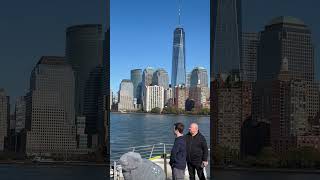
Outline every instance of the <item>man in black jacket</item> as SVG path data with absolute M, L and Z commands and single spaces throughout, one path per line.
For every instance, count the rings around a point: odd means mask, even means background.
M 184 137 L 183 134 L 184 125 L 181 123 L 176 123 L 174 126 L 174 132 L 176 137 L 174 143 L 173 147 L 171 151 L 170 160 L 169 164 L 170 164 L 172 171 L 172 180 L 184 180 L 185 171 L 186 167 L 186 142 Z
M 208 149 L 207 144 L 205 138 L 199 131 L 198 125 L 196 123 L 192 123 L 189 129 L 189 133 L 185 136 L 186 140 L 187 150 L 187 163 L 189 174 L 190 180 L 195 180 L 195 171 L 197 171 L 198 176 L 200 180 L 206 180 L 203 170 L 204 167 L 208 165 Z

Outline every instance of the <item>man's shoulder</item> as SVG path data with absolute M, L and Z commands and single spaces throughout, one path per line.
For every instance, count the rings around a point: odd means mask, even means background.
M 185 144 L 186 142 L 186 137 L 185 136 L 181 136 L 181 138 L 180 136 L 178 140 L 179 144 Z
M 198 139 L 206 141 L 205 140 L 205 138 L 203 134 L 199 132 L 198 131 L 197 137 Z

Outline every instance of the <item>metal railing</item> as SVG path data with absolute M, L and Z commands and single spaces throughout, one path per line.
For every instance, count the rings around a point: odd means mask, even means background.
M 129 152 L 135 152 L 140 154 L 142 158 L 151 160 L 154 158 L 163 158 L 164 171 L 166 175 L 166 180 L 167 178 L 167 160 L 170 156 L 170 152 L 173 146 L 173 144 L 158 143 L 158 144 L 131 147 L 123 149 L 123 151 L 118 153 L 114 153 L 110 156 L 112 156 L 110 160 L 112 168 L 111 177 L 115 180 L 121 180 L 123 179 L 122 175 L 122 171 L 121 167 L 119 163 L 120 158 L 124 153 Z M 208 149 L 209 151 L 210 153 L 210 149 Z

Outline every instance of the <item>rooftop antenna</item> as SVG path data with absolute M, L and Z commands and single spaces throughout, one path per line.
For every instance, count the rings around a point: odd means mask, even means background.
M 181 0 L 178 0 L 178 8 L 179 6 L 178 11 L 178 18 L 179 26 L 181 26 Z

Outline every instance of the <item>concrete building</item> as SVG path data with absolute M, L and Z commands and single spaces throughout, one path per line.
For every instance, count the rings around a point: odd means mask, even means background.
M 10 116 L 9 95 L 8 97 L 4 89 L 0 88 L 0 152 L 5 150 L 8 137 L 8 132 L 9 126 Z
M 196 110 L 200 110 L 204 108 L 208 108 L 207 103 L 209 101 L 210 93 L 210 89 L 207 87 L 201 87 L 201 85 L 196 86 L 190 87 L 189 92 L 189 98 L 194 101 L 194 107 Z
M 123 81 L 122 79 L 120 86 L 118 96 L 118 111 L 130 111 L 134 110 L 134 106 L 133 85 L 131 80 L 128 80 L 124 79 Z
M 275 151 L 281 153 L 286 153 L 289 148 L 294 148 L 299 146 L 299 139 L 303 139 L 303 136 L 313 136 L 310 121 L 316 117 L 319 111 L 319 85 L 315 82 L 314 59 L 314 46 L 312 42 L 312 35 L 310 30 L 306 24 L 297 18 L 285 16 L 281 16 L 273 19 L 266 25 L 264 30 L 260 34 L 260 41 L 257 66 L 257 81 L 254 94 L 253 116 L 257 121 L 265 120 L 270 122 L 270 143 Z
M 164 104 L 165 106 L 169 104 L 170 101 L 173 101 L 173 89 L 172 88 L 168 88 L 164 90 Z
M 282 59 L 286 57 L 288 60 L 288 64 L 289 77 L 294 80 L 300 80 L 309 81 L 309 82 L 314 80 L 314 46 L 312 42 L 312 35 L 310 30 L 306 24 L 297 18 L 285 16 L 281 16 L 273 19 L 266 25 L 264 30 L 260 34 L 260 43 L 259 50 L 257 67 L 258 75 L 257 80 L 272 80 L 277 79 L 281 66 Z
M 144 102 L 145 106 L 143 108 L 145 109 L 143 110 L 149 112 L 154 108 L 160 108 L 161 112 L 164 107 L 164 88 L 161 86 L 146 86 L 144 91 L 145 91 L 146 95 L 145 93 Z
M 66 155 L 71 153 L 75 153 L 77 143 L 76 142 L 76 136 L 75 113 L 74 102 L 75 82 L 74 73 L 71 66 L 67 62 L 64 57 L 48 56 L 44 56 L 39 61 L 31 73 L 30 82 L 30 91 L 26 97 L 26 131 L 24 131 L 23 144 L 25 153 L 28 155 L 37 154 L 55 154 Z
M 178 85 L 180 86 L 175 86 L 173 93 L 174 93 L 174 106 L 179 109 L 185 110 L 185 105 L 187 98 L 188 100 L 189 94 L 189 88 L 187 88 L 187 87 L 183 85 Z
M 251 102 L 244 101 L 244 97 L 250 96 L 252 92 L 246 83 L 240 81 L 240 74 L 230 74 L 228 75 L 221 75 L 214 81 L 213 86 L 214 96 L 212 101 L 213 105 L 213 131 L 212 135 L 213 139 L 213 143 L 215 146 L 226 147 L 231 151 L 225 153 L 236 155 L 240 155 L 241 145 L 241 128 L 244 121 L 250 117 Z

